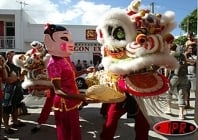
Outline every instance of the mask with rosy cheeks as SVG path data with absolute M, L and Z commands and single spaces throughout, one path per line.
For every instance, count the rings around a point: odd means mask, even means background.
M 62 43 L 60 46 L 60 49 L 63 51 L 67 51 L 67 44 L 66 43 Z
M 74 50 L 74 46 L 72 42 L 71 46 L 70 43 L 62 43 L 60 46 L 60 50 L 64 51 L 62 52 L 68 52 L 66 53 L 70 55 L 73 54 Z
M 61 26 L 51 25 L 47 25 L 49 26 L 45 31 L 44 42 L 47 50 L 49 54 L 60 57 L 65 57 L 69 56 L 73 53 L 74 49 L 74 43 L 72 39 L 71 33 L 65 28 Z

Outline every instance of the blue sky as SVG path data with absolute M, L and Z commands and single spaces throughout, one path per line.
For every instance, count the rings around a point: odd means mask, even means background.
M 104 15 L 108 10 L 113 9 L 126 9 L 129 4 L 130 4 L 131 0 L 1 0 L 0 5 L 0 9 L 19 9 L 22 7 L 24 11 L 25 11 L 39 24 L 44 24 L 48 22 L 50 23 L 59 24 L 90 25 L 97 25 L 100 16 Z M 144 8 L 151 9 L 150 3 L 154 2 L 154 12 L 157 13 L 163 14 L 165 11 L 170 10 L 174 11 L 176 15 L 175 21 L 179 24 L 182 20 L 182 19 L 192 12 L 197 6 L 197 0 L 141 0 L 142 2 L 140 9 Z M 172 31 L 173 35 L 177 36 L 184 33 L 178 27 Z M 20 5 L 20 2 L 24 2 L 28 5 Z

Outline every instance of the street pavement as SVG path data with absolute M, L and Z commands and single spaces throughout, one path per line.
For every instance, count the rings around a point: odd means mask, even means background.
M 18 129 L 14 134 L 8 136 L 9 140 L 56 140 L 56 134 L 53 111 L 51 112 L 47 122 L 42 127 L 40 131 L 34 134 L 32 134 L 30 130 L 34 127 L 37 119 L 41 111 L 43 104 L 45 100 L 45 97 L 41 96 L 41 97 L 29 95 L 25 97 L 24 101 L 28 107 L 28 111 L 32 114 L 28 115 L 20 116 L 21 121 L 25 122 L 26 126 Z M 93 103 L 95 104 L 90 104 L 86 106 L 81 110 L 80 111 L 80 118 L 82 134 L 82 139 L 85 140 L 99 140 L 99 136 L 102 128 L 103 123 L 105 119 L 101 116 L 100 111 L 101 103 Z M 116 140 L 134 140 L 135 133 L 134 130 L 134 119 L 130 118 L 127 118 L 125 113 L 120 119 L 116 134 L 114 138 Z M 195 133 L 184 136 L 164 136 L 159 134 L 155 132 L 151 129 L 149 132 L 149 140 L 198 140 L 198 131 L 195 132 Z M 192 93 L 191 96 L 190 103 L 192 107 L 192 109 L 189 109 L 185 111 L 186 116 L 186 120 L 184 120 L 192 123 L 195 124 L 194 119 L 194 115 L 195 97 L 195 93 Z M 176 104 L 173 111 L 174 113 L 167 119 L 176 120 L 178 116 L 177 117 L 178 110 L 176 106 Z

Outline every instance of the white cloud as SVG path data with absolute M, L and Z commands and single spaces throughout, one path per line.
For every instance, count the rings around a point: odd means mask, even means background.
M 77 3 L 71 3 L 74 1 L 70 0 L 61 0 L 57 1 L 57 0 L 53 2 L 52 0 L 28 0 L 22 1 L 18 0 L 18 2 L 15 1 L 17 0 L 1 0 L 0 5 L 0 9 L 20 9 L 22 5 L 23 10 L 27 12 L 31 17 L 33 19 L 39 24 L 44 24 L 48 22 L 50 23 L 59 24 L 77 24 L 96 25 L 101 16 L 108 10 L 113 8 L 111 5 L 97 4 L 83 0 L 77 1 Z M 26 4 L 28 5 L 24 5 L 24 1 Z M 62 3 L 60 4 L 58 6 L 58 3 Z M 19 3 L 22 2 L 21 4 Z
M 81 17 L 80 21 L 81 20 L 80 22 L 83 24 L 92 25 L 96 24 L 96 23 L 99 19 L 101 15 L 102 15 L 108 10 L 112 8 L 110 5 L 97 5 L 92 2 L 89 2 L 81 1 L 77 3 L 74 7 L 74 9 L 79 9 L 81 12 Z

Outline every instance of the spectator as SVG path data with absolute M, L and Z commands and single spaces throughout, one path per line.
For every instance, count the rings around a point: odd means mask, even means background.
M 89 67 L 88 62 L 87 64 L 87 60 L 83 60 L 82 69 L 85 69 Z
M 190 108 L 190 104 L 189 102 L 190 96 L 190 92 L 193 91 L 195 92 L 196 88 L 196 68 L 197 52 L 197 41 L 194 37 L 193 33 L 189 33 L 187 37 L 188 39 L 185 44 L 186 48 L 185 51 L 184 55 L 185 54 L 186 59 L 188 66 L 188 77 L 191 84 L 191 88 L 189 90 L 187 99 L 186 103 L 187 102 L 186 108 Z
M 176 51 L 177 45 L 175 44 L 176 45 L 172 45 L 170 49 L 171 51 L 171 55 L 173 55 L 177 59 L 180 64 L 179 68 L 176 69 L 172 71 L 169 71 L 168 73 L 170 81 L 170 89 L 169 89 L 167 98 L 168 106 L 167 111 L 164 113 L 169 114 L 171 113 L 171 103 L 173 94 L 176 95 L 177 99 L 178 99 L 179 113 L 179 119 L 183 120 L 184 118 L 185 101 L 185 97 L 186 98 L 189 86 L 189 83 L 187 75 L 188 73 L 186 60 L 184 55 L 182 52 L 178 52 Z
M 82 65 L 80 61 L 81 60 L 77 60 L 77 64 L 75 66 L 77 71 L 83 70 L 82 69 Z
M 8 77 L 5 82 L 4 93 L 3 104 L 3 118 L 4 122 L 5 130 L 4 130 L 6 134 L 13 134 L 14 132 L 13 128 L 12 130 L 9 124 L 9 115 L 11 114 L 13 121 L 12 127 L 15 128 L 25 126 L 25 123 L 22 122 L 18 120 L 18 108 L 20 107 L 22 99 L 23 99 L 23 95 L 22 91 L 21 84 L 20 80 L 23 78 L 20 74 L 20 68 L 14 65 L 12 61 L 12 59 L 15 54 L 15 52 L 13 51 L 8 51 L 6 54 L 7 59 L 7 63 L 6 63 L 8 67 L 6 67 L 6 70 L 8 74 Z
M 194 53 L 193 55 L 193 47 L 192 46 L 188 46 L 185 51 L 184 54 L 186 61 L 188 65 L 188 68 L 189 74 L 194 75 L 195 75 L 196 71 L 196 63 L 197 57 Z
M 197 52 L 195 51 L 197 48 L 197 42 L 194 38 L 194 37 L 193 33 L 189 33 L 191 34 L 188 34 L 187 39 L 188 39 L 185 44 L 185 46 L 187 49 L 190 45 L 193 49 L 193 52 Z
M 103 67 L 99 60 L 97 61 L 96 62 L 95 66 L 96 72 L 98 70 L 102 70 L 103 68 Z
M 196 67 L 197 57 L 195 53 L 193 53 L 193 48 L 190 44 L 186 49 L 184 53 L 185 58 L 188 66 L 188 78 L 190 82 L 191 87 L 188 90 L 188 94 L 186 100 L 186 108 L 190 108 L 190 93 L 191 91 L 195 91 L 196 89 Z
M 94 67 L 93 61 L 91 59 L 90 62 L 89 66 L 93 66 Z
M 0 56 L 0 89 L 1 87 L 0 92 L 0 127 L 2 123 L 2 106 L 3 92 L 3 86 L 4 88 L 3 84 L 7 78 L 8 76 L 6 69 L 6 66 L 4 57 L 1 55 Z M 7 138 L 3 136 L 1 130 L 1 126 L 0 129 L 0 140 L 9 140 Z

